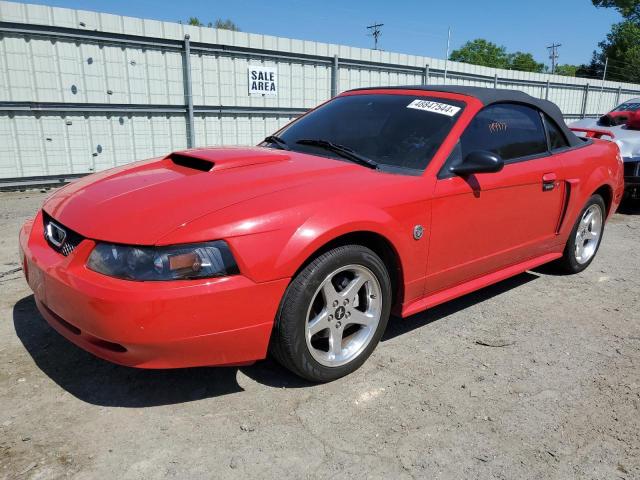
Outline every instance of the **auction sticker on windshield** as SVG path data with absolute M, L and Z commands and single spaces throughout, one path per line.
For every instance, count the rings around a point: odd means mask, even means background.
M 461 108 L 459 107 L 443 103 L 425 100 L 416 99 L 409 104 L 406 108 L 409 108 L 437 113 L 449 116 L 454 116 L 459 112 Z

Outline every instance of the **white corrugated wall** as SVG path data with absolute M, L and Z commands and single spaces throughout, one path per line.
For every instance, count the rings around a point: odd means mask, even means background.
M 92 172 L 187 147 L 188 126 L 185 111 L 184 55 L 174 48 L 140 47 L 96 40 L 74 39 L 0 31 L 0 178 L 24 177 Z M 251 50 L 234 56 L 223 52 L 193 52 L 190 56 L 193 104 L 199 107 L 224 107 L 220 111 L 194 112 L 195 145 L 254 144 L 294 118 L 295 114 L 281 109 L 305 110 L 327 100 L 331 94 L 333 55 L 341 59 L 337 77 L 338 91 L 367 86 L 421 84 L 424 80 L 423 68 L 430 66 L 430 83 L 443 83 L 444 60 L 337 45 L 198 27 L 84 11 L 0 1 L 0 21 L 3 25 L 62 27 L 73 31 L 142 36 L 157 40 L 182 41 L 187 33 L 193 42 Z M 538 97 L 546 97 L 546 81 L 553 82 L 547 96 L 571 117 L 582 113 L 586 87 L 589 83 L 585 112 L 593 115 L 609 110 L 617 101 L 632 97 L 640 86 L 604 81 L 605 91 L 600 95 L 601 81 L 494 69 L 448 61 L 448 83 L 493 87 L 495 74 L 500 78 L 499 88 L 516 88 Z M 278 96 L 248 96 L 248 65 L 262 65 L 276 68 L 278 73 Z M 158 106 L 158 111 L 126 112 L 126 105 Z M 92 111 L 78 111 L 77 104 L 92 104 Z M 269 54 L 285 54 L 290 58 L 269 58 Z M 74 109 L 65 110 L 62 104 L 74 104 Z M 50 106 L 34 110 L 34 104 Z

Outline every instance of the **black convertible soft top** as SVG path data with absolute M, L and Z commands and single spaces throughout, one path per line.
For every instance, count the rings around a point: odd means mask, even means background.
M 570 146 L 577 146 L 584 145 L 584 141 L 578 137 L 569 129 L 564 121 L 561 111 L 555 104 L 547 100 L 536 98 L 524 92 L 518 90 L 449 85 L 412 85 L 408 86 L 395 86 L 358 88 L 350 91 L 389 89 L 398 90 L 420 90 L 438 92 L 453 93 L 473 97 L 477 99 L 485 106 L 497 103 L 511 102 L 531 105 L 542 111 L 554 120 L 564 133 Z

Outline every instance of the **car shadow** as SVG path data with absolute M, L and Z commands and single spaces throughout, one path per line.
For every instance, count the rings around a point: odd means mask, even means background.
M 392 317 L 382 338 L 382 342 L 389 340 L 431 323 L 480 303 L 539 278 L 539 275 L 532 272 L 525 272 L 518 275 L 463 296 L 419 313 L 403 319 L 396 317 Z
M 39 369 L 62 388 L 82 401 L 101 406 L 113 406 L 134 408 L 181 403 L 236 393 L 243 391 L 237 380 L 239 370 L 259 383 L 276 388 L 297 388 L 311 385 L 290 373 L 274 361 L 268 360 L 246 367 L 209 367 L 157 370 L 138 369 L 113 364 L 98 358 L 76 346 L 60 335 L 43 319 L 36 307 L 32 294 L 17 302 L 13 309 L 13 320 L 16 334 Z
M 13 320 L 16 334 L 39 369 L 63 389 L 82 401 L 99 406 L 138 408 L 182 403 L 227 395 L 244 391 L 237 381 L 239 371 L 260 384 L 275 388 L 299 388 L 310 387 L 315 384 L 301 379 L 270 359 L 264 360 L 247 367 L 209 367 L 157 370 L 138 369 L 116 365 L 98 358 L 74 345 L 49 326 L 37 310 L 33 294 L 18 301 L 13 307 Z M 392 318 L 383 337 L 382 342 L 404 334 L 536 279 L 538 276 L 531 273 L 525 273 L 405 319 Z
M 627 215 L 633 215 L 640 214 L 640 200 L 636 199 L 626 198 L 620 205 L 616 213 Z

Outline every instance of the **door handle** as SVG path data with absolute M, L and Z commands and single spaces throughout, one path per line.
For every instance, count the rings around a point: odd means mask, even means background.
M 555 173 L 547 173 L 543 175 L 542 179 L 543 187 L 543 191 L 549 191 L 554 189 L 556 185 L 556 183 L 557 177 Z

